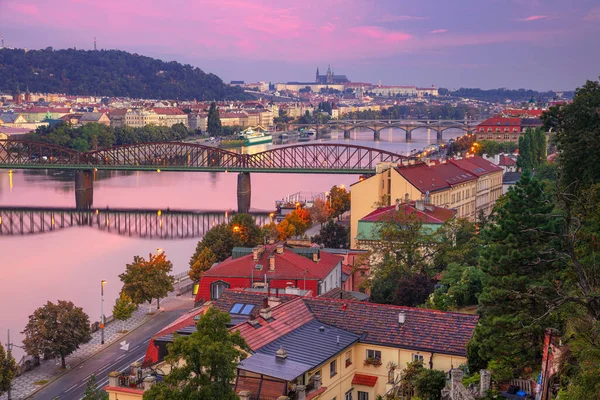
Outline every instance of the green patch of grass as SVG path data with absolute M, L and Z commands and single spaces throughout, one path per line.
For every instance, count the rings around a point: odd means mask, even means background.
M 35 385 L 39 385 L 41 386 L 46 384 L 50 381 L 46 380 L 42 380 L 34 382 Z

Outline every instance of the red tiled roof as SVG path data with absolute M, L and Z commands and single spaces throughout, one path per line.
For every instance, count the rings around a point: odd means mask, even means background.
M 258 261 L 253 261 L 253 255 L 249 254 L 235 259 L 229 258 L 205 272 L 202 276 L 221 277 L 249 277 L 253 276 L 257 279 L 262 279 L 265 275 L 271 279 L 310 279 L 323 279 L 327 277 L 332 270 L 344 258 L 322 251 L 320 253 L 320 260 L 315 262 L 303 256 L 297 254 L 288 248 L 284 248 L 284 252 L 280 255 L 275 251 L 277 244 L 267 246 L 260 256 Z M 269 267 L 270 264 L 269 257 L 272 253 L 275 258 L 275 268 L 272 272 Z M 255 265 L 262 264 L 262 271 L 255 271 Z
M 452 159 L 447 161 L 453 164 L 464 170 L 469 172 L 479 177 L 493 172 L 502 171 L 502 168 L 501 168 L 479 156 L 470 157 L 461 159 Z
M 364 335 L 360 341 L 364 343 L 380 344 L 386 346 L 464 356 L 466 355 L 466 347 L 473 334 L 478 319 L 476 315 L 408 307 L 376 304 L 364 302 L 315 298 L 302 298 L 302 302 L 306 304 L 316 319 L 323 323 L 358 334 Z M 405 313 L 405 322 L 401 326 L 398 322 L 398 316 L 401 311 Z
M 251 304 L 255 306 L 257 310 L 262 308 L 263 300 L 267 295 L 267 293 L 259 293 L 247 291 L 243 289 L 226 289 L 221 295 L 218 300 L 214 303 L 214 307 L 221 311 L 229 313 L 234 304 L 238 303 L 245 304 Z M 299 296 L 293 295 L 279 294 L 278 299 L 283 303 L 292 300 Z M 274 295 L 275 290 L 272 290 L 270 294 Z
M 153 111 L 158 114 L 167 115 L 185 115 L 185 114 L 181 109 L 177 108 L 153 108 Z
M 355 374 L 352 380 L 352 384 L 355 385 L 361 385 L 373 387 L 375 386 L 378 379 L 378 378 L 379 377 L 375 376 L 356 373 Z
M 477 126 L 493 126 L 497 127 L 506 126 L 521 126 L 521 118 L 501 117 L 493 117 L 487 119 L 479 124 Z
M 463 170 L 457 166 L 452 164 L 446 163 L 438 164 L 431 167 L 438 176 L 442 177 L 450 186 L 455 185 L 463 183 L 472 180 L 476 180 L 477 176 Z
M 306 400 L 310 400 L 317 397 L 318 396 L 323 393 L 327 390 L 327 387 L 321 387 L 321 388 L 306 395 Z
M 519 117 L 523 116 L 528 117 L 532 117 L 539 118 L 543 114 L 544 110 L 538 109 L 534 110 L 526 109 L 506 109 L 502 111 L 502 115 L 504 115 L 512 117 Z
M 261 326 L 256 328 L 247 321 L 231 329 L 239 331 L 246 341 L 250 348 L 254 351 L 264 346 L 308 322 L 314 319 L 305 303 L 302 302 L 301 297 L 272 308 L 272 321 L 265 321 L 262 317 L 256 318 Z
M 422 211 L 415 208 L 416 202 L 412 202 L 400 204 L 399 211 L 396 211 L 396 206 L 383 207 L 376 210 L 364 217 L 359 221 L 377 222 L 393 217 L 398 212 L 410 215 L 415 215 L 422 223 L 429 224 L 442 224 L 455 216 L 456 210 L 439 207 L 430 204 L 426 204 L 426 208 Z
M 124 116 L 127 112 L 129 110 L 125 109 L 115 109 L 110 111 L 109 112 L 109 116 L 116 116 L 114 115 Z
M 428 191 L 432 192 L 449 188 L 450 186 L 447 182 L 425 163 L 417 163 L 419 164 L 404 166 L 398 166 L 395 170 L 400 174 L 421 192 L 424 193 Z
M 500 157 L 499 166 L 514 166 L 516 165 L 516 161 L 509 157 L 504 155 L 501 155 Z

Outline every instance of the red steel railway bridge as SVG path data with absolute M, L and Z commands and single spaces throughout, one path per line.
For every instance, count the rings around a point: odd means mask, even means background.
M 241 154 L 218 148 L 198 144 L 175 142 L 144 143 L 119 146 L 87 152 L 79 152 L 75 150 L 50 144 L 14 139 L 0 140 L 0 169 L 68 169 L 75 170 L 75 187 L 77 208 L 91 208 L 93 196 L 93 170 L 175 171 L 224 172 L 238 172 L 238 212 L 248 212 L 250 208 L 251 190 L 250 173 L 285 173 L 370 174 L 375 173 L 377 164 L 383 162 L 397 163 L 404 161 L 408 157 L 380 149 L 346 144 L 319 143 L 311 144 L 302 144 L 276 148 L 254 154 Z

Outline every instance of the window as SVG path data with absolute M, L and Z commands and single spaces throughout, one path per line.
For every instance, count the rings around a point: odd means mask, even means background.
M 242 308 L 243 308 L 244 304 L 237 303 L 231 308 L 230 313 L 237 314 L 239 313 Z
M 368 392 L 366 392 L 358 391 L 358 400 L 368 400 L 369 398 Z
M 335 360 L 330 363 L 330 377 L 332 377 L 336 375 L 337 373 L 337 360 Z
M 367 350 L 367 359 L 372 359 L 381 360 L 381 351 L 375 350 Z
M 255 306 L 250 304 L 236 303 L 232 306 L 232 307 L 229 312 L 230 314 L 234 314 L 249 315 L 252 310 Z
M 351 350 L 347 352 L 346 351 L 345 359 L 345 363 L 346 367 L 350 366 L 352 363 L 352 352 Z
M 225 289 L 229 287 L 229 283 L 222 281 L 216 281 L 211 284 L 211 300 L 215 300 L 218 299 Z
M 349 391 L 345 393 L 344 400 L 353 400 L 352 393 L 352 389 L 350 390 Z
M 245 315 L 249 315 L 252 310 L 254 307 L 254 305 L 245 305 L 242 310 L 240 314 Z
M 413 362 L 415 361 L 419 361 L 424 362 L 424 356 L 419 354 L 413 354 L 412 357 Z

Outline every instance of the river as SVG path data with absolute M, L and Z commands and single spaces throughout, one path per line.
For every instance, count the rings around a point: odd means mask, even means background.
M 11 329 L 11 338 L 15 344 L 20 344 L 22 331 L 31 313 L 47 301 L 68 300 L 83 308 L 93 322 L 100 319 L 100 281 L 105 279 L 105 314 L 110 315 L 121 286 L 118 276 L 135 255 L 147 256 L 158 248 L 163 249 L 174 266 L 174 273 L 184 272 L 199 239 L 162 240 L 134 238 L 104 232 L 92 227 L 73 227 L 42 234 L 18 236 L 0 236 L 0 342 L 6 343 L 6 330 Z M 223 210 L 236 208 L 237 173 L 157 172 L 106 172 L 94 184 L 94 208 L 131 208 L 156 210 L 177 209 L 200 210 Z M 12 206 L 75 208 L 73 172 L 63 171 L 14 171 L 0 170 L 0 208 Z M 254 173 L 252 179 L 252 210 L 273 210 L 275 200 L 297 192 L 321 193 L 327 191 L 335 184 L 348 186 L 357 180 L 357 176 L 349 175 L 268 174 Z M 407 143 L 403 131 L 388 129 L 381 132 L 381 140 L 374 143 L 372 131 L 353 131 L 351 139 L 343 139 L 343 133 L 332 133 L 331 138 L 321 140 L 333 143 L 346 143 L 383 149 L 407 155 L 413 149 L 420 149 L 436 141 L 436 131 L 415 130 Z M 251 153 L 267 150 L 275 145 L 257 145 L 244 150 Z M 444 140 L 461 135 L 463 131 L 445 131 Z M 15 357 L 20 360 L 22 350 L 15 348 Z

